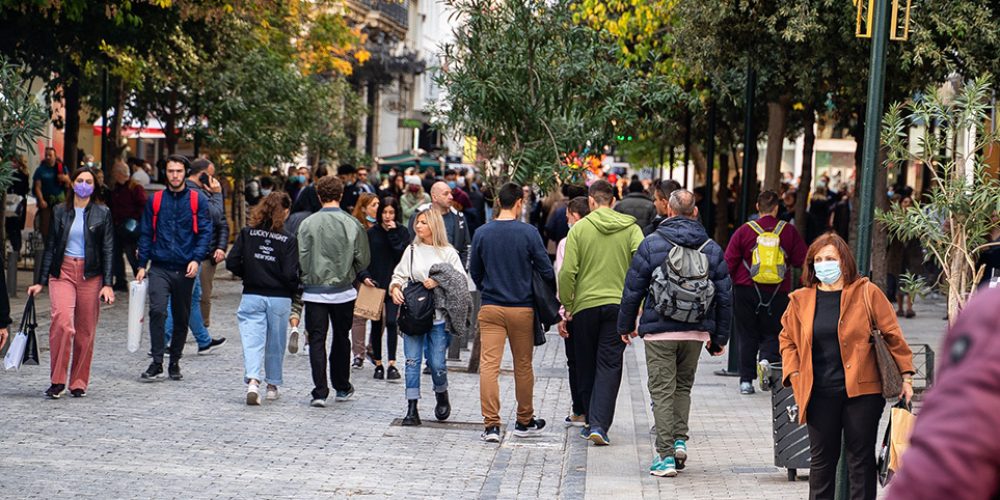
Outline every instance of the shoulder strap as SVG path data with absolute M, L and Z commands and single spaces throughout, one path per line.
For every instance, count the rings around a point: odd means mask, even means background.
M 787 222 L 783 220 L 780 220 L 773 231 L 776 235 L 780 235 L 781 231 L 784 229 L 787 224 Z
M 189 190 L 190 192 L 189 198 L 192 215 L 193 227 L 193 233 L 198 235 L 198 226 L 197 215 L 199 203 L 198 194 L 195 190 Z
M 747 224 L 753 231 L 759 235 L 763 233 L 764 231 L 762 227 L 755 221 L 748 221 Z
M 864 286 L 862 291 L 864 298 L 866 309 L 867 317 L 869 321 L 870 329 L 875 330 L 877 326 L 872 316 L 869 293 L 868 289 L 871 282 L 866 282 Z
M 157 240 L 156 239 L 158 211 L 159 212 L 162 201 L 163 191 L 158 191 L 154 193 L 152 205 L 153 210 L 152 223 L 153 236 L 152 237 L 153 241 Z
M 698 251 L 703 253 L 704 248 L 705 248 L 710 241 L 712 241 L 710 237 L 709 239 L 707 239 L 698 247 Z

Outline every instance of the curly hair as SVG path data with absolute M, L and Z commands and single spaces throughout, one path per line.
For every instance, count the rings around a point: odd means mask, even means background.
M 283 230 L 286 217 L 284 211 L 290 209 L 291 205 L 291 199 L 285 192 L 272 192 L 261 200 L 251 211 L 248 223 L 249 227 L 268 230 L 274 232 L 280 232 Z

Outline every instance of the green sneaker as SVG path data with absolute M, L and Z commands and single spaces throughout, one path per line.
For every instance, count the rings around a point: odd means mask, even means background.
M 675 466 L 675 462 L 674 457 L 670 457 L 660 458 L 659 455 L 654 455 L 653 461 L 650 467 L 650 474 L 659 477 L 673 477 L 677 475 L 677 470 Z
M 685 463 L 688 457 L 687 453 L 686 442 L 683 440 L 676 440 L 674 444 L 674 456 L 676 464 L 677 471 L 685 469 Z

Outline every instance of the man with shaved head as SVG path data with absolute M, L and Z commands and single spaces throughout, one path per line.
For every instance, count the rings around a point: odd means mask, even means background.
M 467 223 L 463 214 L 453 208 L 453 196 L 452 189 L 444 181 L 438 181 L 433 184 L 430 191 L 431 203 L 422 205 L 414 213 L 418 213 L 429 206 L 436 210 L 442 215 L 449 243 L 458 251 L 464 266 L 468 268 L 468 255 L 471 244 L 471 238 Z M 409 227 L 411 238 L 415 236 L 413 228 L 414 218 L 410 218 Z

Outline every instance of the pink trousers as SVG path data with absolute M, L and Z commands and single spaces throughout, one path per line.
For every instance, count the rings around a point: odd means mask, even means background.
M 86 390 L 88 385 L 93 354 L 96 327 L 99 315 L 99 296 L 102 285 L 102 276 L 97 276 L 84 280 L 84 258 L 65 257 L 62 263 L 59 278 L 50 278 L 51 323 L 49 335 L 52 384 L 66 384 L 68 370 L 69 372 L 69 390 L 78 389 Z

